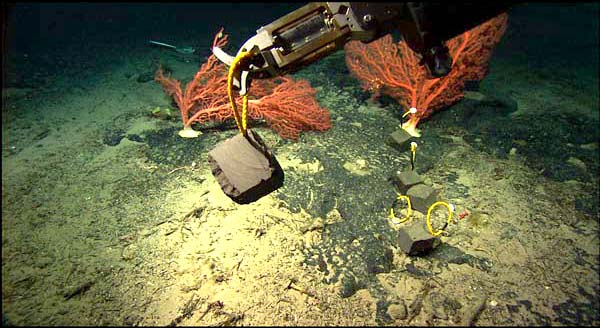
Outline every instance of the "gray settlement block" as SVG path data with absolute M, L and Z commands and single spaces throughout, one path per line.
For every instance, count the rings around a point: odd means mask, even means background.
M 390 134 L 388 142 L 392 145 L 391 146 L 401 151 L 405 151 L 410 150 L 410 143 L 415 140 L 415 138 L 403 129 L 401 128 Z
M 419 220 L 412 223 L 411 225 L 401 228 L 398 233 L 399 247 L 408 255 L 420 255 L 425 254 L 438 246 L 440 242 L 439 238 L 432 236 L 427 229 L 425 220 Z
M 426 214 L 428 209 L 437 199 L 437 195 L 435 191 L 432 187 L 422 184 L 418 184 L 413 186 L 408 189 L 407 194 L 410 199 L 412 209 L 420 212 Z
M 413 186 L 418 184 L 423 183 L 423 179 L 414 171 L 403 171 L 397 173 L 395 178 L 397 186 L 399 191 L 402 195 L 406 195 L 409 188 Z

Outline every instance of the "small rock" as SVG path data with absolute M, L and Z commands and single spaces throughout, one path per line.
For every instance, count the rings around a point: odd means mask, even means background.
M 325 224 L 330 225 L 344 220 L 344 219 L 341 214 L 337 208 L 335 208 L 326 214 L 326 219 Z
M 361 176 L 369 175 L 371 173 L 369 172 L 367 162 L 363 159 L 358 159 L 353 162 L 346 162 L 342 165 L 346 170 L 353 174 Z
M 514 139 L 513 142 L 514 143 L 519 146 L 522 146 L 523 147 L 527 145 L 528 144 L 526 140 L 518 139 Z
M 312 222 L 301 228 L 301 232 L 304 233 L 311 231 L 320 230 L 322 230 L 324 227 L 324 223 L 323 219 L 319 217 L 320 218 L 317 218 Z
M 594 142 L 586 144 L 582 144 L 579 146 L 581 149 L 590 150 L 594 150 L 598 149 L 598 144 L 597 142 Z
M 348 275 L 344 275 L 344 276 L 340 278 L 339 287 L 339 294 L 342 298 L 346 298 L 351 296 L 355 294 L 358 290 L 364 288 L 353 276 Z
M 407 311 L 406 306 L 402 300 L 400 303 L 396 303 L 392 304 L 388 307 L 387 313 L 392 319 L 397 320 L 403 320 L 407 318 Z
M 482 93 L 477 91 L 465 91 L 464 94 L 464 98 L 466 99 L 470 99 L 478 101 L 481 101 L 485 99 L 486 98 L 485 94 Z
M 567 161 L 567 163 L 579 168 L 584 171 L 588 170 L 587 169 L 587 167 L 585 163 L 581 160 L 577 158 L 573 157 L 569 157 L 569 158 Z

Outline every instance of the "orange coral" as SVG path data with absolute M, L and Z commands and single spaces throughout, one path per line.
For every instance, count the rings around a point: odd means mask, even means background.
M 330 128 L 331 124 L 329 111 L 321 107 L 315 99 L 316 92 L 305 79 L 296 81 L 288 76 L 265 80 L 254 80 L 249 91 L 249 102 L 248 117 L 253 120 L 263 119 L 279 134 L 285 138 L 297 139 L 301 131 L 310 130 L 324 131 Z M 211 54 L 182 92 L 181 82 L 164 75 L 162 69 L 157 70 L 155 80 L 161 84 L 166 94 L 173 98 L 180 110 L 184 127 L 189 129 L 194 122 L 203 123 L 214 121 L 221 122 L 234 117 L 227 95 L 227 67 Z M 227 44 L 227 35 L 223 35 L 222 29 L 214 38 L 213 45 L 222 48 Z
M 429 116 L 438 109 L 449 106 L 462 98 L 464 94 L 464 82 L 470 80 L 482 80 L 487 70 L 487 65 L 495 45 L 499 42 L 506 28 L 508 15 L 502 14 L 448 41 L 447 45 L 453 60 L 453 69 L 447 76 L 431 79 L 426 78 L 427 73 L 425 67 L 419 64 L 420 58 L 408 46 L 403 40 L 395 44 L 390 34 L 369 44 L 354 41 L 346 45 L 346 62 L 350 70 L 362 83 L 363 87 L 377 95 L 381 92 L 394 98 L 407 110 L 413 107 L 417 109 L 403 126 L 410 134 L 418 135 L 416 127 L 420 120 Z

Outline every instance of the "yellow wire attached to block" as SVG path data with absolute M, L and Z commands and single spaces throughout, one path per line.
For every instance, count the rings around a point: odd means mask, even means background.
M 229 69 L 228 74 L 227 87 L 229 100 L 231 104 L 233 112 L 237 127 L 243 135 L 246 135 L 248 98 L 248 94 L 244 95 L 242 99 L 243 103 L 242 113 L 240 117 L 233 95 L 233 79 L 234 75 L 239 69 L 241 61 L 251 56 L 250 52 L 242 51 L 237 54 L 232 63 Z
M 426 218 L 426 222 L 429 233 L 434 237 L 439 235 L 444 231 L 441 229 L 437 230 L 439 231 L 433 232 L 431 221 L 431 213 L 434 208 L 439 205 L 442 205 L 446 207 L 449 213 L 447 224 L 450 224 L 452 220 L 453 212 L 453 208 L 447 203 L 442 201 L 438 201 L 431 205 L 428 210 Z
M 415 171 L 414 170 L 414 166 L 416 157 L 416 153 L 417 143 L 415 142 L 411 142 L 410 146 L 411 154 L 411 170 Z
M 412 214 L 412 210 L 410 198 L 406 195 L 404 195 L 398 194 L 397 200 L 406 199 L 408 207 L 407 208 L 407 215 L 399 221 L 397 223 L 395 222 L 393 223 L 397 224 L 405 222 L 409 219 L 411 214 Z M 390 213 L 389 218 L 392 219 L 398 219 L 395 215 L 393 207 L 393 205 L 390 209 Z

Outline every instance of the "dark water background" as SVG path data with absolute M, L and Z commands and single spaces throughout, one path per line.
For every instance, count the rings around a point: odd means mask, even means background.
M 129 48 L 144 45 L 150 39 L 189 44 L 202 47 L 221 26 L 225 26 L 231 35 L 232 44 L 238 45 L 258 28 L 303 5 L 303 3 L 213 3 L 151 4 L 90 3 L 84 4 L 21 3 L 14 5 L 5 5 L 7 54 L 28 54 L 31 61 L 40 56 L 60 55 L 64 57 L 94 49 L 118 48 L 125 51 Z M 598 5 L 594 3 L 553 4 L 525 3 L 514 7 L 511 11 L 511 31 L 519 36 L 500 50 L 498 56 L 515 51 L 532 57 L 532 68 L 556 68 L 559 63 L 563 70 L 575 66 L 578 61 L 597 71 L 598 65 L 598 20 L 593 18 L 598 14 Z
M 200 48 L 199 54 L 208 56 L 213 36 L 222 27 L 226 27 L 226 32 L 230 34 L 230 44 L 238 46 L 258 28 L 302 5 L 301 3 L 293 4 L 280 4 L 276 3 L 258 4 L 229 3 L 221 4 L 210 3 L 194 4 L 140 4 L 94 3 L 83 4 L 21 3 L 6 8 L 8 17 L 6 21 L 6 65 L 20 68 L 14 74 L 20 76 L 24 70 L 43 70 L 47 75 L 62 73 L 66 70 L 82 74 L 89 68 L 101 69 L 115 62 L 115 57 L 107 55 L 116 51 L 125 54 L 136 49 L 149 49 L 148 41 L 153 40 L 171 44 L 179 47 L 190 46 Z M 5 72 L 5 83 L 23 83 L 24 77 L 7 76 Z

